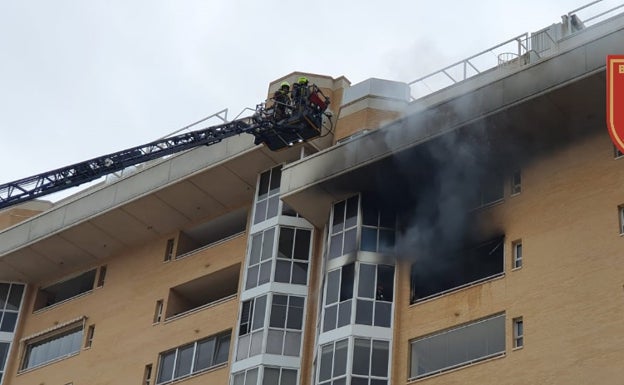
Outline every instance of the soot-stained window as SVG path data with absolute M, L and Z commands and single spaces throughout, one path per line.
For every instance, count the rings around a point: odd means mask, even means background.
M 504 237 L 497 237 L 489 241 L 453 252 L 447 252 L 429 256 L 417 256 L 416 260 L 411 266 L 411 304 L 433 296 L 438 295 L 463 286 L 503 274 L 504 270 L 504 250 L 503 245 Z

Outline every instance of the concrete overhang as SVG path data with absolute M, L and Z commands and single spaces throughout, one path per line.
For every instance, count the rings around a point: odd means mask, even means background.
M 624 16 L 621 15 L 581 31 L 559 42 L 557 53 L 533 63 L 516 68 L 497 68 L 412 103 L 404 117 L 381 128 L 286 166 L 282 172 L 281 195 L 283 200 L 318 227 L 324 226 L 328 220 L 330 204 L 355 192 L 379 189 L 383 185 L 400 188 L 404 174 L 397 172 L 393 159 L 406 153 L 419 151 L 434 139 L 446 134 L 473 129 L 486 129 L 500 140 L 519 141 L 519 145 L 525 145 L 527 138 L 539 147 L 553 146 L 560 142 L 598 131 L 605 131 L 605 56 L 620 51 L 624 40 Z
M 263 146 L 255 146 L 251 134 L 229 138 L 216 145 L 198 148 L 146 165 L 128 176 L 81 192 L 61 202 L 51 209 L 0 232 L 0 281 L 38 282 L 81 269 L 128 248 L 152 241 L 195 224 L 209 221 L 237 208 L 251 207 L 258 173 L 278 164 L 300 158 L 301 147 L 293 147 L 274 153 Z

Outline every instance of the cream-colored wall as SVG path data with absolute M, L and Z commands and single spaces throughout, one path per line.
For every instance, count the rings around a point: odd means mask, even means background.
M 87 316 L 86 325 L 96 324 L 92 348 L 82 349 L 78 355 L 16 375 L 18 362 L 11 360 L 6 372 L 5 385 L 60 384 L 141 384 L 146 364 L 153 364 L 152 378 L 156 379 L 158 353 L 235 327 L 238 314 L 238 297 L 209 308 L 170 321 L 152 325 L 156 301 L 160 299 L 168 300 L 169 288 L 233 265 L 244 262 L 247 235 L 243 234 L 225 242 L 202 250 L 179 260 L 164 263 L 163 258 L 168 237 L 103 261 L 107 266 L 106 282 L 103 287 L 63 303 L 32 313 L 35 289 L 31 286 L 25 302 L 26 311 L 21 314 L 25 317 L 17 336 L 17 340 L 81 316 Z M 229 376 L 229 364 L 185 381 L 186 384 L 226 384 Z M 23 345 L 13 344 L 18 348 L 23 355 Z
M 401 113 L 397 111 L 391 111 L 368 108 L 355 112 L 339 119 L 336 125 L 334 140 L 335 142 L 352 135 L 357 132 L 368 129 L 369 130 L 376 129 L 387 123 L 388 123 L 401 117 Z
M 504 202 L 483 210 L 494 228 L 503 228 L 506 234 L 505 251 L 505 277 L 414 305 L 409 306 L 409 263 L 403 263 L 398 270 L 398 282 L 394 350 L 393 384 L 407 383 L 409 370 L 409 340 L 502 311 L 506 312 L 506 356 L 415 382 L 429 385 L 442 384 L 619 384 L 624 378 L 624 288 L 623 239 L 619 234 L 618 205 L 624 203 L 624 159 L 614 161 L 611 143 L 605 129 L 603 134 L 592 137 L 537 160 L 522 170 L 522 193 L 511 198 L 508 183 Z M 523 317 L 525 331 L 524 348 L 512 350 L 512 318 Z M 511 271 L 511 242 L 522 238 L 523 250 L 523 268 Z

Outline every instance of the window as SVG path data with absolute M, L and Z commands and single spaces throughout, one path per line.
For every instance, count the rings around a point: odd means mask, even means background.
M 212 273 L 181 284 L 170 289 L 166 307 L 165 317 L 168 321 L 171 318 L 215 304 L 225 300 L 237 294 L 240 270 L 240 264 L 236 264 Z
M 253 235 L 251 241 L 251 245 L 249 253 L 249 259 L 247 271 L 247 275 L 245 289 L 250 289 L 268 282 L 270 281 L 271 275 L 273 248 L 275 241 L 275 228 L 271 228 Z
M 513 257 L 513 269 L 517 269 L 522 267 L 522 242 L 521 240 L 517 240 L 512 243 Z
M 92 346 L 93 340 L 94 335 L 95 325 L 90 325 L 88 328 L 85 343 L 85 348 L 89 348 Z
M 524 335 L 523 330 L 523 321 L 522 317 L 517 317 L 519 318 L 514 318 L 512 322 L 513 324 L 513 347 L 515 348 L 519 348 L 523 346 L 523 339 Z
M 24 289 L 24 285 L 20 284 L 0 283 L 0 332 L 6 332 L 10 333 L 14 332 L 20 307 Z
M 388 383 L 389 349 L 389 341 L 375 340 L 362 338 L 354 338 L 354 347 L 351 385 L 380 385 Z
M 421 377 L 442 372 L 449 369 L 470 364 L 478 361 L 505 353 L 505 315 L 501 314 L 464 325 L 439 333 L 411 341 L 410 379 Z
M 394 266 L 363 264 L 362 262 L 359 266 L 358 288 L 355 321 L 356 324 L 361 324 L 387 327 L 391 327 L 394 274 Z
M 522 183 L 521 175 L 521 171 L 518 170 L 513 173 L 511 180 L 511 195 L 516 195 L 520 193 L 521 193 L 521 181 Z
M 624 205 L 622 205 L 618 207 L 619 216 L 620 222 L 619 220 L 620 228 L 620 234 L 623 235 L 624 235 Z
M 363 197 L 362 204 L 362 211 L 361 250 L 375 252 L 384 253 L 393 252 L 395 241 L 395 217 L 393 213 L 386 209 L 378 209 L 375 203 L 371 198 Z
M 353 263 L 332 271 L 327 274 L 323 325 L 323 332 L 335 329 L 346 325 L 351 322 L 351 315 L 354 281 L 354 265 Z
M 299 356 L 301 344 L 303 323 L 304 297 L 273 294 L 272 301 L 266 350 L 266 353 L 289 356 Z
M 153 321 L 154 324 L 158 323 L 162 320 L 163 306 L 163 300 L 161 299 L 156 302 L 155 310 L 154 314 Z
M 83 327 L 82 322 L 78 324 L 73 324 L 43 335 L 32 340 L 26 341 L 25 354 L 21 367 L 22 370 L 34 368 L 62 358 L 71 356 L 79 353 L 82 344 L 83 332 Z
M 276 264 L 275 275 L 274 282 L 279 282 L 306 285 L 308 274 L 308 261 L 310 253 L 311 230 L 284 227 L 280 227 L 279 232 L 278 250 Z
M 0 385 L 2 382 L 3 374 L 4 374 L 8 358 L 9 350 L 10 345 L 9 342 L 0 342 Z
M 174 252 L 174 248 L 175 240 L 172 238 L 167 240 L 166 248 L 164 258 L 164 262 L 167 262 L 172 260 Z
M 348 339 L 344 339 L 321 346 L 320 362 L 318 376 L 318 385 L 324 385 L 328 384 L 337 385 L 341 385 L 346 384 L 348 347 Z
M 151 381 L 152 371 L 152 364 L 149 364 L 145 366 L 143 380 L 143 385 L 150 385 Z
M 334 258 L 355 251 L 357 247 L 357 235 L 358 213 L 359 197 L 357 195 L 346 200 L 334 204 L 330 231 L 329 258 Z
M 284 368 L 272 367 L 256 367 L 243 371 L 234 374 L 232 384 L 235 385 L 256 385 L 260 384 L 265 385 L 297 385 L 297 370 Z
M 256 224 L 268 219 L 272 218 L 278 215 L 279 205 L 279 196 L 281 177 L 281 165 L 274 168 L 261 174 L 258 186 L 257 197 L 255 207 L 253 224 Z
M 493 239 L 475 246 L 470 246 L 449 252 L 445 250 L 435 251 L 430 255 L 419 255 L 416 262 L 411 265 L 411 303 L 413 303 L 463 287 L 502 275 L 504 271 L 504 237 L 497 237 Z M 444 248 L 447 245 L 439 245 Z
M 34 310 L 38 310 L 72 298 L 92 290 L 94 286 L 97 269 L 93 269 L 74 277 L 43 288 L 40 288 L 37 294 L 35 302 Z
M 239 332 L 237 352 L 236 360 L 240 360 L 257 355 L 262 353 L 262 346 L 264 331 L 266 307 L 267 305 L 267 296 L 265 295 L 243 302 L 242 305 L 239 326 Z
M 485 180 L 480 183 L 480 187 L 477 196 L 477 200 L 474 206 L 476 208 L 480 208 L 502 200 L 504 197 L 504 181 L 502 177 L 497 174 L 490 174 Z
M 157 379 L 157 384 L 162 384 L 198 373 L 227 362 L 229 354 L 230 340 L 231 331 L 206 338 L 171 350 L 160 354 L 159 363 L 159 369 Z
M 100 267 L 99 272 L 97 283 L 97 287 L 103 287 L 104 285 L 107 271 L 107 267 L 108 266 L 104 265 Z

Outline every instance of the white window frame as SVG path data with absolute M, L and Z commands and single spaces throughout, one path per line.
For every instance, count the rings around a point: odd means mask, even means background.
M 523 240 L 519 239 L 517 240 L 512 242 L 512 270 L 517 270 L 522 268 L 523 264 L 523 248 L 522 241 Z
M 524 345 L 524 326 L 522 317 L 517 317 L 512 320 L 513 336 L 513 349 L 521 349 Z
M 511 196 L 515 196 L 520 194 L 522 191 L 522 175 L 521 170 L 517 170 L 512 173 L 510 184 L 510 192 Z
M 245 272 L 244 290 L 250 290 L 264 284 L 272 282 L 274 273 L 274 258 L 279 241 L 278 237 L 279 231 L 279 226 L 273 226 L 253 234 L 249 238 L 249 248 Z M 251 260 L 253 249 L 253 242 L 256 237 L 261 237 L 258 261 L 252 265 Z M 266 282 L 260 283 L 260 273 L 263 265 L 269 265 L 269 280 Z M 257 266 L 258 272 L 254 283 L 248 287 L 247 285 L 250 270 Z M 268 258 L 262 259 L 263 255 L 265 254 L 265 245 L 268 239 L 272 238 L 272 242 L 271 249 L 266 251 L 268 254 Z M 267 237 L 267 233 L 270 233 L 272 230 L 273 234 Z

